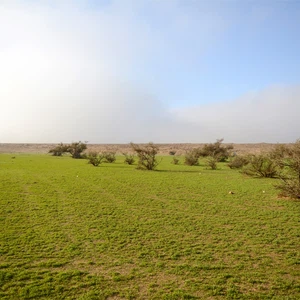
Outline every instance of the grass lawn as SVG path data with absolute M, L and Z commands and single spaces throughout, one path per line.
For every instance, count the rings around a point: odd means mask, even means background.
M 220 164 L 218 170 L 207 170 L 203 165 L 192 167 L 171 164 L 171 157 L 164 157 L 157 171 L 139 171 L 136 167 L 123 164 L 123 158 L 119 156 L 115 164 L 103 164 L 99 167 L 90 166 L 86 160 L 76 160 L 69 157 L 55 157 L 43 155 L 9 154 L 0 154 L 0 299 L 300 299 L 300 228 L 299 224 L 300 202 L 277 197 L 277 192 L 273 186 L 276 180 L 245 177 L 237 171 L 229 169 L 225 164 Z

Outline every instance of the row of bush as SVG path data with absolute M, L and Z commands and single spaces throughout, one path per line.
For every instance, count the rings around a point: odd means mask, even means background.
M 206 157 L 206 166 L 214 170 L 217 169 L 217 162 L 228 162 L 228 166 L 232 169 L 240 169 L 242 173 L 250 176 L 274 178 L 279 178 L 281 183 L 275 186 L 280 190 L 282 195 L 300 199 L 300 139 L 291 145 L 278 145 L 273 150 L 268 153 L 256 155 L 234 155 L 232 151 L 234 147 L 231 145 L 223 146 L 223 138 L 213 143 L 204 145 L 202 148 L 194 148 L 187 151 L 184 160 L 184 164 L 191 166 L 199 165 L 199 157 Z M 86 158 L 91 165 L 98 166 L 103 162 L 113 163 L 116 159 L 116 153 L 111 151 L 97 152 L 93 151 L 86 154 L 87 144 L 80 142 L 76 142 L 71 144 L 65 145 L 61 143 L 49 151 L 55 156 L 60 156 L 66 153 L 70 153 L 73 158 Z M 130 165 L 134 163 L 137 157 L 137 169 L 155 170 L 160 161 L 156 158 L 159 150 L 158 146 L 152 143 L 141 145 L 130 143 L 131 148 L 133 153 L 123 153 L 125 158 L 124 162 Z M 174 164 L 179 164 L 179 158 L 175 156 L 176 151 L 170 151 L 169 155 L 174 155 L 172 162 Z
M 84 143 L 80 141 L 79 142 L 75 142 L 70 144 L 65 144 L 61 143 L 54 147 L 55 148 L 50 149 L 49 153 L 52 153 L 53 156 L 61 156 L 66 153 L 70 153 L 72 157 L 73 158 L 77 159 L 80 158 L 84 158 L 83 152 L 87 149 L 87 143 Z
M 99 166 L 103 162 L 111 163 L 115 162 L 116 158 L 116 152 L 110 151 L 99 152 L 93 151 L 86 153 L 84 152 L 87 148 L 87 144 L 80 141 L 69 144 L 65 144 L 61 143 L 56 146 L 48 151 L 54 156 L 61 156 L 67 153 L 71 154 L 71 158 L 82 159 L 88 159 L 88 162 L 94 166 Z M 138 168 L 141 169 L 153 170 L 157 167 L 158 163 L 156 156 L 158 152 L 159 148 L 152 143 L 142 146 L 132 143 L 130 144 L 131 148 L 136 154 L 138 158 Z M 125 157 L 124 163 L 131 165 L 135 162 L 135 154 L 122 153 Z
M 191 166 L 199 165 L 199 157 L 207 157 L 207 165 L 213 169 L 217 169 L 217 162 L 223 162 L 227 160 L 233 147 L 232 145 L 226 146 L 222 146 L 223 138 L 211 144 L 207 144 L 202 148 L 195 148 L 187 151 L 185 157 L 185 164 Z M 66 144 L 61 143 L 49 151 L 51 153 L 55 156 L 61 156 L 65 153 L 70 153 L 73 158 L 87 158 L 92 166 L 98 166 L 103 162 L 113 163 L 116 159 L 115 152 L 107 151 L 98 153 L 94 151 L 83 153 L 87 148 L 87 144 L 80 141 L 75 143 L 64 145 Z M 156 157 L 159 150 L 158 146 L 151 143 L 144 145 L 139 145 L 132 143 L 130 143 L 131 148 L 133 153 L 135 153 L 138 159 L 138 169 L 155 170 L 159 162 Z M 135 162 L 135 154 L 122 153 L 125 157 L 125 163 L 132 164 Z M 173 164 L 179 164 L 179 159 L 175 157 L 173 157 Z M 175 151 L 170 153 L 171 155 L 175 155 Z
M 284 196 L 300 199 L 300 140 L 297 140 L 296 142 L 290 145 L 278 145 L 271 151 L 267 153 L 258 155 L 253 155 L 237 156 L 232 159 L 228 165 L 231 168 L 241 169 L 241 172 L 248 175 L 257 177 L 278 178 L 280 179 L 280 183 L 274 186 L 281 191 L 281 195 Z

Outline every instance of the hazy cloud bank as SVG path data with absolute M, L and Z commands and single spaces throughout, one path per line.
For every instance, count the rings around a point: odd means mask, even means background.
M 138 74 L 145 61 L 150 62 L 155 58 L 157 64 L 165 62 L 183 64 L 193 63 L 194 54 L 189 52 L 190 47 L 196 47 L 199 53 L 215 41 L 213 36 L 220 36 L 229 23 L 229 13 L 221 8 L 215 9 L 204 3 L 201 8 L 202 14 L 210 17 L 202 18 L 193 13 L 193 5 L 198 5 L 199 1 L 191 1 L 191 6 L 183 9 L 181 1 L 125 1 L 112 1 L 100 9 L 91 10 L 80 0 L 76 6 L 73 1 L 42 1 L 38 4 L 33 1 L 12 1 L 0 2 L 0 142 L 68 142 L 78 140 L 87 140 L 92 143 L 124 143 L 132 141 L 139 142 L 207 142 L 223 137 L 228 142 L 284 142 L 292 141 L 299 137 L 300 122 L 297 114 L 300 110 L 300 86 L 275 86 L 243 96 L 235 100 L 199 106 L 176 109 L 162 99 L 157 89 L 150 84 L 138 81 Z M 178 43 L 186 44 L 185 54 L 181 56 Z M 153 25 L 144 21 L 151 12 Z
M 203 106 L 189 107 L 173 111 L 177 119 L 186 124 L 192 124 L 198 128 L 199 132 L 199 137 L 201 141 L 207 141 L 217 138 L 224 137 L 227 142 L 238 142 L 242 143 L 255 142 L 293 142 L 300 137 L 300 120 L 299 116 L 300 108 L 300 85 L 276 86 L 269 87 L 261 91 L 253 92 L 231 101 L 222 102 Z M 190 140 L 196 142 L 197 139 L 191 136 Z

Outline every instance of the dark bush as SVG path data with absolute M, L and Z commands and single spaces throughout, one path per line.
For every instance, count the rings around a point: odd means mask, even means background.
M 132 150 L 137 153 L 138 159 L 138 169 L 155 170 L 157 166 L 159 163 L 156 157 L 157 154 L 159 150 L 158 146 L 155 145 L 151 142 L 146 145 L 139 145 L 132 143 L 130 143 Z
M 102 155 L 107 163 L 112 163 L 116 161 L 116 153 L 111 151 L 104 151 L 106 152 L 102 152 Z
M 83 158 L 82 153 L 83 151 L 87 149 L 87 144 L 80 141 L 78 142 L 74 142 L 67 147 L 67 152 L 69 152 L 71 154 L 72 158 L 79 159 L 79 158 Z
M 199 165 L 200 150 L 199 148 L 195 148 L 187 151 L 185 155 L 185 159 L 184 163 L 185 165 L 194 166 Z
M 49 150 L 49 153 L 52 153 L 53 156 L 61 156 L 65 153 L 69 151 L 68 150 L 69 145 L 65 145 L 62 143 L 59 144 L 53 148 Z
M 178 165 L 180 161 L 179 158 L 175 157 L 174 156 L 171 162 L 172 164 L 177 165 Z
M 131 165 L 134 164 L 135 160 L 135 156 L 136 155 L 132 154 L 123 153 L 124 157 L 125 155 L 124 163 L 129 164 L 127 165 Z
M 278 177 L 279 173 L 279 169 L 277 164 L 272 160 L 271 160 L 269 156 L 265 155 L 253 155 L 249 157 L 249 162 L 246 167 L 243 168 L 242 172 L 250 176 L 259 177 L 264 177 L 273 178 Z
M 206 163 L 207 166 L 213 170 L 216 170 L 217 169 L 217 165 L 218 159 L 215 157 L 208 157 Z
M 230 155 L 231 150 L 233 149 L 233 145 L 224 146 L 222 145 L 223 139 L 218 139 L 215 143 L 207 144 L 206 143 L 200 151 L 200 156 L 204 157 L 208 157 L 208 156 L 216 158 L 219 162 L 225 162 L 228 158 Z
M 272 151 L 270 155 L 274 161 L 281 170 L 279 177 L 282 182 L 275 187 L 281 191 L 281 195 L 293 198 L 300 199 L 300 140 L 297 140 L 293 145 L 287 146 L 279 145 Z
M 288 155 L 288 147 L 282 144 L 277 144 L 271 152 L 270 150 L 269 156 L 271 160 L 277 161 L 278 164 L 282 164 L 280 163 L 283 162 Z
M 229 164 L 228 162 L 228 166 L 232 169 L 239 169 L 245 166 L 249 163 L 249 158 L 246 156 L 235 156 L 231 158 Z
M 175 155 L 176 153 L 176 151 L 172 150 L 170 152 L 169 150 L 169 155 Z
M 281 177 L 282 182 L 279 184 L 275 185 L 276 188 L 280 190 L 280 195 L 283 196 L 298 199 L 300 199 L 300 184 L 298 179 L 290 177 Z
M 67 144 L 65 145 L 62 143 L 59 144 L 55 147 L 51 149 L 50 149 L 49 153 L 52 153 L 53 156 L 61 156 L 65 153 L 70 153 L 73 159 L 74 158 L 86 158 L 82 152 L 87 149 L 87 144 L 80 141 L 79 142 L 75 142 L 71 144 Z
M 104 158 L 101 154 L 100 156 L 97 152 L 89 152 L 87 156 L 88 162 L 88 163 L 93 165 L 94 166 L 99 166 Z

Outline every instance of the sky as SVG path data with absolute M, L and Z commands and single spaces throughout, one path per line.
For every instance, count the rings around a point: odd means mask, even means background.
M 293 142 L 300 138 L 300 0 L 294 0 L 62 0 L 0 0 L 0 143 L 52 143 L 82 141 L 93 143 L 127 143 L 131 142 L 180 143 L 209 143 L 221 138 L 228 143 L 282 143 Z

